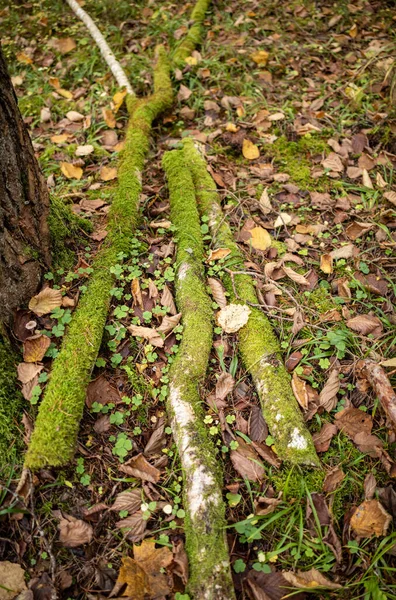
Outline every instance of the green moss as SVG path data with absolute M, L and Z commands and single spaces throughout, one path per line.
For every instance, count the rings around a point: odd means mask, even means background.
M 319 154 L 326 155 L 328 147 L 325 141 L 311 134 L 309 134 L 300 138 L 295 142 L 288 141 L 284 136 L 279 137 L 273 144 L 265 147 L 266 155 L 275 159 L 279 166 L 279 169 L 289 174 L 294 183 L 304 190 L 311 190 L 320 191 L 326 188 L 328 184 L 327 179 L 314 179 L 311 177 L 312 157 Z
M 305 294 L 308 301 L 308 305 L 318 310 L 322 314 L 323 314 L 335 308 L 336 304 L 334 303 L 328 290 L 321 286 L 319 286 L 315 289 Z
M 93 230 L 92 224 L 88 221 L 74 214 L 69 206 L 64 203 L 62 199 L 55 195 L 51 195 L 50 200 L 50 210 L 48 219 L 48 223 L 50 232 L 53 266 L 55 269 L 61 267 L 67 269 L 72 267 L 75 261 L 75 251 L 73 247 L 82 236 L 83 231 L 88 233 Z
M 272 240 L 271 245 L 272 248 L 276 248 L 278 252 L 278 256 L 279 258 L 283 256 L 287 251 L 287 247 L 285 243 L 281 241 L 276 240 Z M 295 268 L 295 264 L 293 264 L 294 269 Z
M 190 19 L 192 23 L 186 35 L 182 38 L 173 55 L 173 62 L 176 66 L 181 67 L 185 66 L 185 59 L 190 56 L 196 47 L 202 42 L 203 32 L 203 24 L 207 10 L 210 4 L 210 0 L 198 0 L 193 8 Z
M 306 427 L 300 410 L 292 392 L 290 378 L 283 364 L 279 343 L 265 314 L 259 308 L 252 308 L 248 322 L 239 332 L 239 344 L 243 363 L 252 376 L 259 395 L 264 417 L 275 440 L 276 451 L 281 458 L 296 464 L 319 465 L 311 437 Z M 259 304 L 252 277 L 237 273 L 244 270 L 244 258 L 235 241 L 229 225 L 224 220 L 214 182 L 207 171 L 205 162 L 196 149 L 192 140 L 186 139 L 183 147 L 186 160 L 191 170 L 196 189 L 200 212 L 209 217 L 209 225 L 215 239 L 215 246 L 231 249 L 228 260 L 232 267 L 233 275 L 229 272 L 223 277 L 223 281 L 230 295 L 231 302 Z
M 16 368 L 21 359 L 13 350 L 6 337 L 0 333 L 0 480 L 5 481 L 10 469 L 13 464 L 19 464 L 21 455 L 23 450 L 23 444 L 21 430 L 20 431 L 24 404 L 25 402 L 19 390 Z
M 177 355 L 169 371 L 170 389 L 167 408 L 183 469 L 186 517 L 186 545 L 191 572 L 187 590 L 193 597 L 226 600 L 234 598 L 225 533 L 224 504 L 221 497 L 222 475 L 215 447 L 203 422 L 204 415 L 198 389 L 206 373 L 212 343 L 213 321 L 211 301 L 206 291 L 203 266 L 204 250 L 193 182 L 182 151 L 177 150 L 164 155 L 163 163 L 169 183 L 171 211 L 171 219 L 176 228 L 177 257 L 176 262 L 176 298 L 178 309 L 183 315 L 183 338 Z M 197 482 L 201 489 L 199 493 L 204 496 L 204 507 L 201 502 L 194 509 L 189 503 L 188 491 L 197 487 Z M 186 433 L 189 439 L 187 449 L 185 439 Z
M 310 493 L 315 492 L 321 492 L 325 476 L 325 472 L 321 470 L 303 471 L 297 468 L 281 468 L 281 469 L 272 473 L 271 480 L 275 488 L 277 493 L 282 492 L 284 501 L 292 498 L 297 499 L 305 496 L 307 489 Z
M 81 299 L 63 341 L 60 353 L 54 362 L 50 380 L 41 404 L 25 462 L 26 466 L 32 469 L 38 469 L 46 465 L 59 466 L 66 464 L 72 457 L 84 405 L 86 390 L 101 342 L 110 302 L 110 291 L 113 285 L 113 276 L 109 269 L 117 263 L 120 252 L 128 252 L 138 217 L 138 206 L 141 189 L 141 172 L 149 147 L 149 137 L 152 121 L 172 102 L 172 93 L 169 75 L 170 69 L 164 51 L 160 49 L 156 66 L 154 94 L 138 104 L 131 115 L 126 135 L 126 143 L 118 173 L 119 179 L 118 189 L 109 213 L 108 235 L 93 264 L 93 273 L 87 290 Z

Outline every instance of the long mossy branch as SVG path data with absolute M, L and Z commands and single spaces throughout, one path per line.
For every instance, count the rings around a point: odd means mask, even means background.
M 210 4 L 210 0 L 198 0 L 193 8 L 190 19 L 191 23 L 186 35 L 182 38 L 173 55 L 173 62 L 175 66 L 181 67 L 185 66 L 185 59 L 190 56 L 197 46 L 202 42 L 203 32 L 203 23 Z
M 204 250 L 193 182 L 182 152 L 177 150 L 164 155 L 163 164 L 168 179 L 172 222 L 176 227 L 177 260 L 175 285 L 178 310 L 182 313 L 183 337 L 177 356 L 171 367 L 169 375 L 170 380 L 167 407 L 174 437 L 182 465 L 186 516 L 186 546 L 191 572 L 187 590 L 196 600 L 233 600 L 234 593 L 230 571 L 225 529 L 224 506 L 221 493 L 222 477 L 215 447 L 204 424 L 199 385 L 205 377 L 212 343 L 213 319 L 210 299 L 206 291 L 203 268 Z
M 110 210 L 108 226 L 109 234 L 94 260 L 92 277 L 87 290 L 81 299 L 65 337 L 59 354 L 54 363 L 50 380 L 41 403 L 30 445 L 25 460 L 25 467 L 37 469 L 47 465 L 58 466 L 64 465 L 72 458 L 83 409 L 86 390 L 100 346 L 110 303 L 110 291 L 115 280 L 110 268 L 118 262 L 120 252 L 128 252 L 138 218 L 138 207 L 142 184 L 141 174 L 148 151 L 152 122 L 171 105 L 173 96 L 170 78 L 170 67 L 164 50 L 159 48 L 154 79 L 154 93 L 145 100 L 127 102 L 131 109 L 124 150 L 119 169 L 119 180 L 118 189 Z
M 291 387 L 290 377 L 284 366 L 278 341 L 268 319 L 260 309 L 252 307 L 248 322 L 239 332 L 239 346 L 243 362 L 252 377 L 260 399 L 263 414 L 275 443 L 276 450 L 280 458 L 294 464 L 318 466 L 319 462 L 311 436 L 306 426 Z M 248 275 L 241 275 L 236 272 L 244 270 L 244 258 L 224 217 L 214 181 L 208 172 L 205 161 L 191 139 L 185 139 L 183 149 L 185 160 L 191 170 L 196 192 L 200 213 L 209 217 L 209 225 L 215 247 L 229 248 L 235 275 L 225 274 L 223 281 L 233 302 L 246 304 L 257 305 L 258 301 L 253 279 Z

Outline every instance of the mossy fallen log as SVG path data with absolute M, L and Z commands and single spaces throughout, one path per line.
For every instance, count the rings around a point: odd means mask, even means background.
M 203 32 L 203 23 L 210 4 L 210 0 L 198 0 L 195 5 L 191 13 L 190 20 L 191 24 L 186 34 L 177 47 L 173 55 L 173 62 L 175 66 L 182 67 L 186 65 L 185 59 L 190 56 L 196 47 L 202 42 Z
M 50 379 L 40 406 L 31 440 L 25 460 L 25 466 L 32 469 L 38 469 L 47 465 L 58 466 L 66 464 L 73 456 L 79 425 L 82 415 L 86 390 L 100 346 L 110 303 L 110 292 L 115 278 L 109 269 L 118 262 L 120 252 L 128 252 L 138 217 L 138 206 L 141 189 L 141 173 L 149 147 L 149 139 L 152 123 L 161 113 L 171 105 L 173 96 L 170 79 L 170 68 L 165 52 L 161 47 L 158 52 L 154 76 L 154 94 L 140 101 L 130 96 L 127 102 L 130 118 L 126 134 L 125 146 L 118 172 L 118 188 L 109 213 L 108 236 L 94 259 L 92 276 L 87 291 L 83 294 L 64 338 L 60 352 L 53 365 Z
M 225 532 L 224 505 L 221 492 L 222 476 L 214 445 L 204 424 L 202 405 L 199 393 L 199 386 L 206 373 L 212 342 L 213 319 L 210 299 L 206 291 L 203 268 L 204 251 L 193 181 L 181 151 L 177 150 L 164 154 L 163 164 L 168 180 L 170 195 L 171 221 L 176 227 L 176 238 L 177 250 L 175 286 L 177 307 L 182 314 L 183 336 L 178 353 L 169 373 L 169 393 L 167 408 L 175 441 L 181 461 L 184 483 L 184 505 L 186 512 L 186 546 L 191 571 L 188 590 L 195 600 L 233 600 L 234 593 L 230 571 L 227 544 Z
M 284 366 L 278 341 L 267 317 L 260 309 L 252 307 L 247 324 L 238 333 L 240 350 L 243 362 L 252 377 L 259 396 L 263 414 L 275 443 L 276 452 L 280 458 L 294 464 L 320 466 L 311 436 L 304 422 L 302 414 L 292 391 L 290 377 Z M 185 160 L 191 170 L 194 183 L 200 212 L 209 217 L 209 225 L 215 248 L 229 248 L 235 275 L 225 274 L 223 281 L 234 303 L 257 305 L 258 301 L 253 280 L 249 275 L 240 275 L 237 271 L 245 271 L 244 258 L 224 217 L 214 181 L 208 172 L 205 161 L 191 139 L 185 139 L 183 147 Z

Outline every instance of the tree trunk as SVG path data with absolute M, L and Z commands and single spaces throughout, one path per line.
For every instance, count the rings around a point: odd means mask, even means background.
M 9 323 L 14 309 L 23 304 L 36 292 L 43 272 L 50 264 L 50 244 L 47 220 L 49 208 L 49 198 L 47 189 L 34 154 L 33 146 L 19 110 L 15 93 L 13 89 L 4 58 L 0 47 L 0 163 L 1 167 L 0 188 L 0 323 Z

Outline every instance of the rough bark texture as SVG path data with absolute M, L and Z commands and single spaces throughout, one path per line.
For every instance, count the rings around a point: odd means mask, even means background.
M 49 234 L 47 220 L 49 209 L 49 200 L 47 188 L 35 157 L 33 147 L 18 107 L 16 96 L 12 86 L 3 55 L 0 48 L 0 162 L 1 166 L 0 189 L 0 322 L 9 323 L 14 309 L 23 304 L 36 292 L 44 268 L 50 265 Z
M 291 388 L 290 377 L 283 363 L 279 343 L 265 314 L 258 308 L 252 307 L 248 322 L 238 333 L 240 350 L 243 362 L 252 377 L 260 399 L 263 414 L 275 443 L 276 450 L 280 458 L 294 464 L 320 466 L 311 436 L 306 426 Z M 244 269 L 244 258 L 224 217 L 214 182 L 207 170 L 205 161 L 195 147 L 193 141 L 187 139 L 184 143 L 184 151 L 185 159 L 191 171 L 196 190 L 198 204 L 201 214 L 209 216 L 209 225 L 213 238 L 214 248 L 229 248 L 233 275 L 226 275 L 223 280 L 232 302 L 253 305 L 257 305 L 258 301 L 253 280 L 249 275 L 236 274 Z
M 186 545 L 191 573 L 188 585 L 188 593 L 196 600 L 232 600 L 234 596 L 225 530 L 224 504 L 222 498 L 222 475 L 213 442 L 203 421 L 204 414 L 198 386 L 205 377 L 211 348 L 213 331 L 211 301 L 206 291 L 202 264 L 204 255 L 202 236 L 193 183 L 181 151 L 173 151 L 164 155 L 163 164 L 167 175 L 170 193 L 171 219 L 177 230 L 176 236 L 177 250 L 175 287 L 178 310 L 182 313 L 183 337 L 177 356 L 172 364 L 169 374 L 170 383 L 167 407 L 174 437 L 182 466 L 186 515 Z

